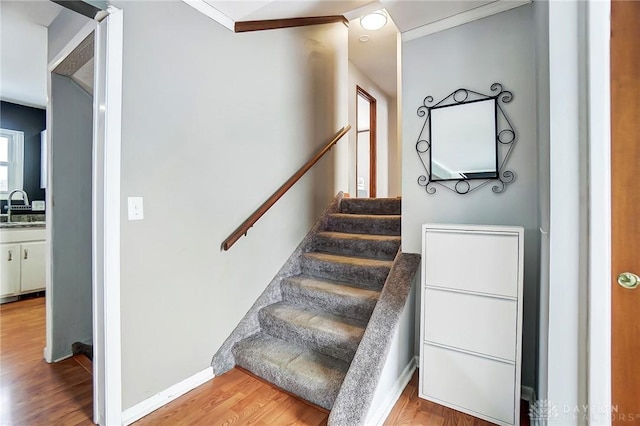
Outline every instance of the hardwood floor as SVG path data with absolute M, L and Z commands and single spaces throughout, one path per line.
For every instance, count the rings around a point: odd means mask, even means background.
M 385 426 L 398 425 L 463 426 L 484 426 L 493 425 L 493 423 L 488 422 L 426 400 L 419 398 L 417 394 L 418 388 L 418 371 L 416 371 L 384 423 Z M 521 407 L 520 426 L 529 426 L 528 409 L 528 404 L 523 401 Z
M 135 425 L 193 425 L 198 424 L 217 425 L 327 425 L 328 412 L 299 400 L 256 378 L 244 371 L 236 368 L 179 398 L 135 423 Z M 454 426 L 489 426 L 494 424 L 417 397 L 418 377 L 416 372 L 398 400 L 385 422 L 384 426 L 399 425 Z M 522 406 L 521 426 L 528 426 L 527 406 Z
M 91 366 L 82 360 L 69 359 L 55 364 L 48 364 L 42 359 L 45 328 L 44 298 L 29 300 L 0 305 L 0 425 L 90 425 L 92 414 L 92 387 Z M 137 425 L 327 425 L 328 411 L 306 403 L 239 369 L 234 370 L 213 379 L 136 422 Z M 485 426 L 489 423 L 417 397 L 418 375 L 414 375 L 386 420 L 385 425 Z M 521 425 L 529 425 L 524 406 Z
M 55 364 L 47 364 L 43 359 L 43 349 L 45 345 L 45 298 L 38 298 L 0 305 L 0 425 L 91 425 L 92 409 L 92 376 L 75 360 L 71 358 Z
M 327 423 L 328 413 L 310 405 L 256 378 L 244 371 L 236 368 L 193 390 L 135 423 L 135 425 L 173 425 L 177 424 L 192 425 L 198 424 L 217 425 L 242 425 L 246 424 L 265 425 L 322 425 Z

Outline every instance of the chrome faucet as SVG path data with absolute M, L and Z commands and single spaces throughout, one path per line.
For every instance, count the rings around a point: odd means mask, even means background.
M 15 189 L 10 192 L 8 196 L 7 201 L 8 219 L 7 217 L 8 222 L 11 222 L 12 212 L 12 203 L 11 205 L 12 198 L 15 193 L 21 193 L 23 198 L 24 204 L 24 206 L 29 206 L 29 201 L 27 193 L 23 190 L 19 189 Z

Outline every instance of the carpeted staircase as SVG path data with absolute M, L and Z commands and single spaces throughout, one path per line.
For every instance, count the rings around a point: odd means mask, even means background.
M 235 364 L 289 392 L 327 409 L 331 410 L 359 345 L 400 246 L 400 199 L 357 199 L 345 198 L 338 201 L 333 211 L 328 210 L 295 257 L 289 272 L 278 278 L 276 293 L 268 296 L 269 302 L 254 306 L 256 320 L 251 335 L 246 331 L 252 327 L 239 325 L 240 332 L 246 329 L 243 336 L 228 344 L 228 351 L 232 354 Z

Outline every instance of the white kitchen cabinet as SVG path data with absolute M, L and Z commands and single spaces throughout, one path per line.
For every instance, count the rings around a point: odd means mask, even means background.
M 26 228 L 22 229 L 1 229 L 0 234 L 0 298 L 16 296 L 22 294 L 44 290 L 45 286 L 46 262 L 46 253 L 45 232 L 44 228 Z
M 426 224 L 422 227 L 423 235 L 421 321 L 421 343 L 419 396 L 423 398 L 501 425 L 519 425 L 520 395 L 524 229 L 520 227 Z
M 36 242 L 27 242 L 22 244 L 20 253 L 21 259 L 21 293 L 32 291 L 36 291 L 44 289 L 45 285 L 45 273 L 46 269 L 45 262 L 45 241 L 38 241 Z
M 20 244 L 0 244 L 0 297 L 4 297 L 14 295 L 20 291 L 20 274 L 21 270 L 20 261 Z

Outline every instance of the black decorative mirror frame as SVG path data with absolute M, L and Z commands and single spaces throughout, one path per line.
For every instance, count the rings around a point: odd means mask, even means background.
M 456 90 L 440 101 L 434 104 L 433 96 L 427 96 L 417 111 L 418 117 L 426 117 L 416 144 L 416 151 L 425 170 L 426 174 L 418 177 L 418 184 L 424 187 L 427 194 L 435 194 L 438 185 L 458 194 L 467 194 L 494 181 L 492 189 L 493 193 L 500 193 L 504 191 L 507 185 L 515 180 L 515 175 L 512 171 L 504 169 L 518 138 L 511 122 L 503 109 L 503 105 L 512 101 L 513 97 L 512 92 L 504 90 L 501 84 L 495 82 L 490 88 L 492 95 L 486 95 L 469 89 L 461 88 Z M 432 129 L 433 125 L 433 113 L 443 108 L 466 105 L 491 100 L 495 106 L 494 121 L 488 124 L 492 139 L 495 135 L 495 151 L 491 151 L 489 155 L 495 155 L 495 168 L 481 173 L 465 172 L 454 172 L 455 177 L 438 176 L 434 172 L 433 152 L 434 144 Z M 465 123 L 459 123 L 460 127 L 464 129 Z M 469 152 L 460 152 L 460 154 L 467 156 Z M 466 129 L 473 132 L 475 128 Z

